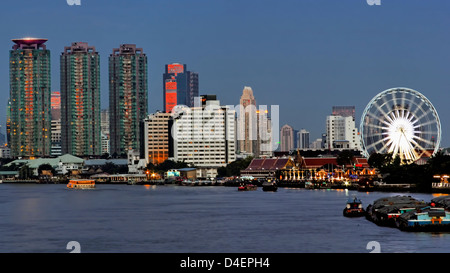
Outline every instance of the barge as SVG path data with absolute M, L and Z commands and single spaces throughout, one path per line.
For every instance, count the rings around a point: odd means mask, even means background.
M 428 206 L 426 202 L 417 200 L 409 196 L 395 196 L 391 197 L 387 197 L 381 198 L 377 200 L 366 208 L 366 218 L 371 221 L 378 225 L 383 226 L 387 226 L 396 227 L 396 219 L 405 212 L 412 211 Z
M 427 207 L 424 208 L 406 212 L 399 216 L 396 221 L 396 225 L 400 230 L 405 231 L 430 231 L 435 232 L 446 231 L 450 231 L 450 213 L 443 208 Z

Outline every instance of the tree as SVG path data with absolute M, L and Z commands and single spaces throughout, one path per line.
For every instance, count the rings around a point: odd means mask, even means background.
M 338 155 L 336 159 L 338 165 L 350 165 L 352 164 L 354 159 L 354 155 L 352 151 L 350 150 L 342 150 Z
M 42 174 L 42 171 L 47 170 L 47 171 L 51 171 L 51 172 L 54 176 L 56 173 L 56 171 L 50 164 L 46 163 L 45 164 L 41 164 L 38 168 L 38 173 L 39 175 Z
M 19 171 L 19 179 L 29 179 L 33 177 L 33 172 L 31 168 L 26 164 L 22 166 Z
M 229 176 L 238 176 L 240 175 L 240 171 L 246 169 L 253 159 L 254 158 L 250 156 L 244 159 L 239 159 L 228 164 L 224 167 L 220 167 L 218 170 L 218 177 Z
M 372 168 L 376 168 L 379 170 L 380 170 L 384 167 L 388 166 L 391 163 L 392 159 L 392 155 L 391 153 L 385 154 L 376 153 L 372 153 L 369 157 L 368 159 L 368 163 Z

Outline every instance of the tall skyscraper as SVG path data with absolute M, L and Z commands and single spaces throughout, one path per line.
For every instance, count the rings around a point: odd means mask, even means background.
M 141 134 L 140 123 L 147 117 L 148 107 L 148 87 L 147 64 L 147 56 L 143 52 L 142 48 L 138 48 L 133 44 L 122 44 L 119 48 L 113 49 L 113 53 L 109 56 L 109 89 L 110 139 L 110 150 L 112 155 L 126 156 L 129 150 L 139 151 Z
M 51 139 L 51 94 L 50 51 L 46 49 L 45 43 L 47 39 L 30 38 L 12 39 L 15 44 L 10 52 L 9 56 L 10 62 L 9 66 L 10 70 L 10 139 L 11 156 L 16 157 L 20 156 L 25 157 L 46 156 L 50 155 Z
M 290 126 L 286 124 L 286 125 L 283 126 L 280 131 L 280 151 L 284 152 L 293 150 L 294 148 L 294 131 L 293 127 Z
M 194 107 L 194 97 L 198 97 L 199 91 L 198 73 L 189 71 L 187 69 L 187 64 L 172 63 L 165 66 L 165 73 L 163 74 L 164 108 L 164 112 L 168 113 L 172 111 L 173 107 L 177 105 L 185 105 L 189 107 Z
M 237 140 L 238 152 L 241 153 L 255 154 L 257 150 L 258 118 L 257 116 L 256 101 L 251 87 L 245 86 L 242 95 L 240 99 L 240 112 L 237 118 L 238 131 Z
M 94 47 L 84 42 L 73 42 L 71 46 L 65 47 L 60 59 L 61 91 L 61 136 L 62 154 L 67 153 L 78 156 L 101 155 L 100 104 L 100 58 Z

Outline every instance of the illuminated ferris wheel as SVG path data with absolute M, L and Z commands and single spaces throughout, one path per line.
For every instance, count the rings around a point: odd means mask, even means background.
M 361 118 L 360 126 L 362 149 L 365 156 L 368 157 L 373 153 L 392 153 L 393 157 L 399 156 L 402 162 L 409 164 L 423 157 L 428 157 L 436 153 L 439 149 L 441 138 L 441 126 L 439 117 L 434 107 L 427 98 L 417 91 L 406 88 L 393 88 L 384 91 L 375 96 L 366 107 Z

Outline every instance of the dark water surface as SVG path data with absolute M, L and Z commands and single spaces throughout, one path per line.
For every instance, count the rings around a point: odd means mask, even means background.
M 20 185 L 0 184 L 0 252 L 39 252 L 68 253 L 67 243 L 75 240 L 81 245 L 81 252 L 111 252 L 126 253 L 130 252 L 191 253 L 243 253 L 332 253 L 339 252 L 368 253 L 367 244 L 372 241 L 379 242 L 381 252 L 450 252 L 450 233 L 414 233 L 402 232 L 394 228 L 379 227 L 363 218 L 346 218 L 341 214 L 347 199 L 353 195 L 360 197 L 365 207 L 380 197 L 397 195 L 401 193 L 361 192 L 334 190 L 315 190 L 280 188 L 277 192 L 263 192 L 260 188 L 256 191 L 238 192 L 236 187 L 209 187 L 114 185 L 99 185 L 93 190 L 69 190 L 63 185 Z M 430 194 L 406 194 L 427 202 L 434 197 Z

